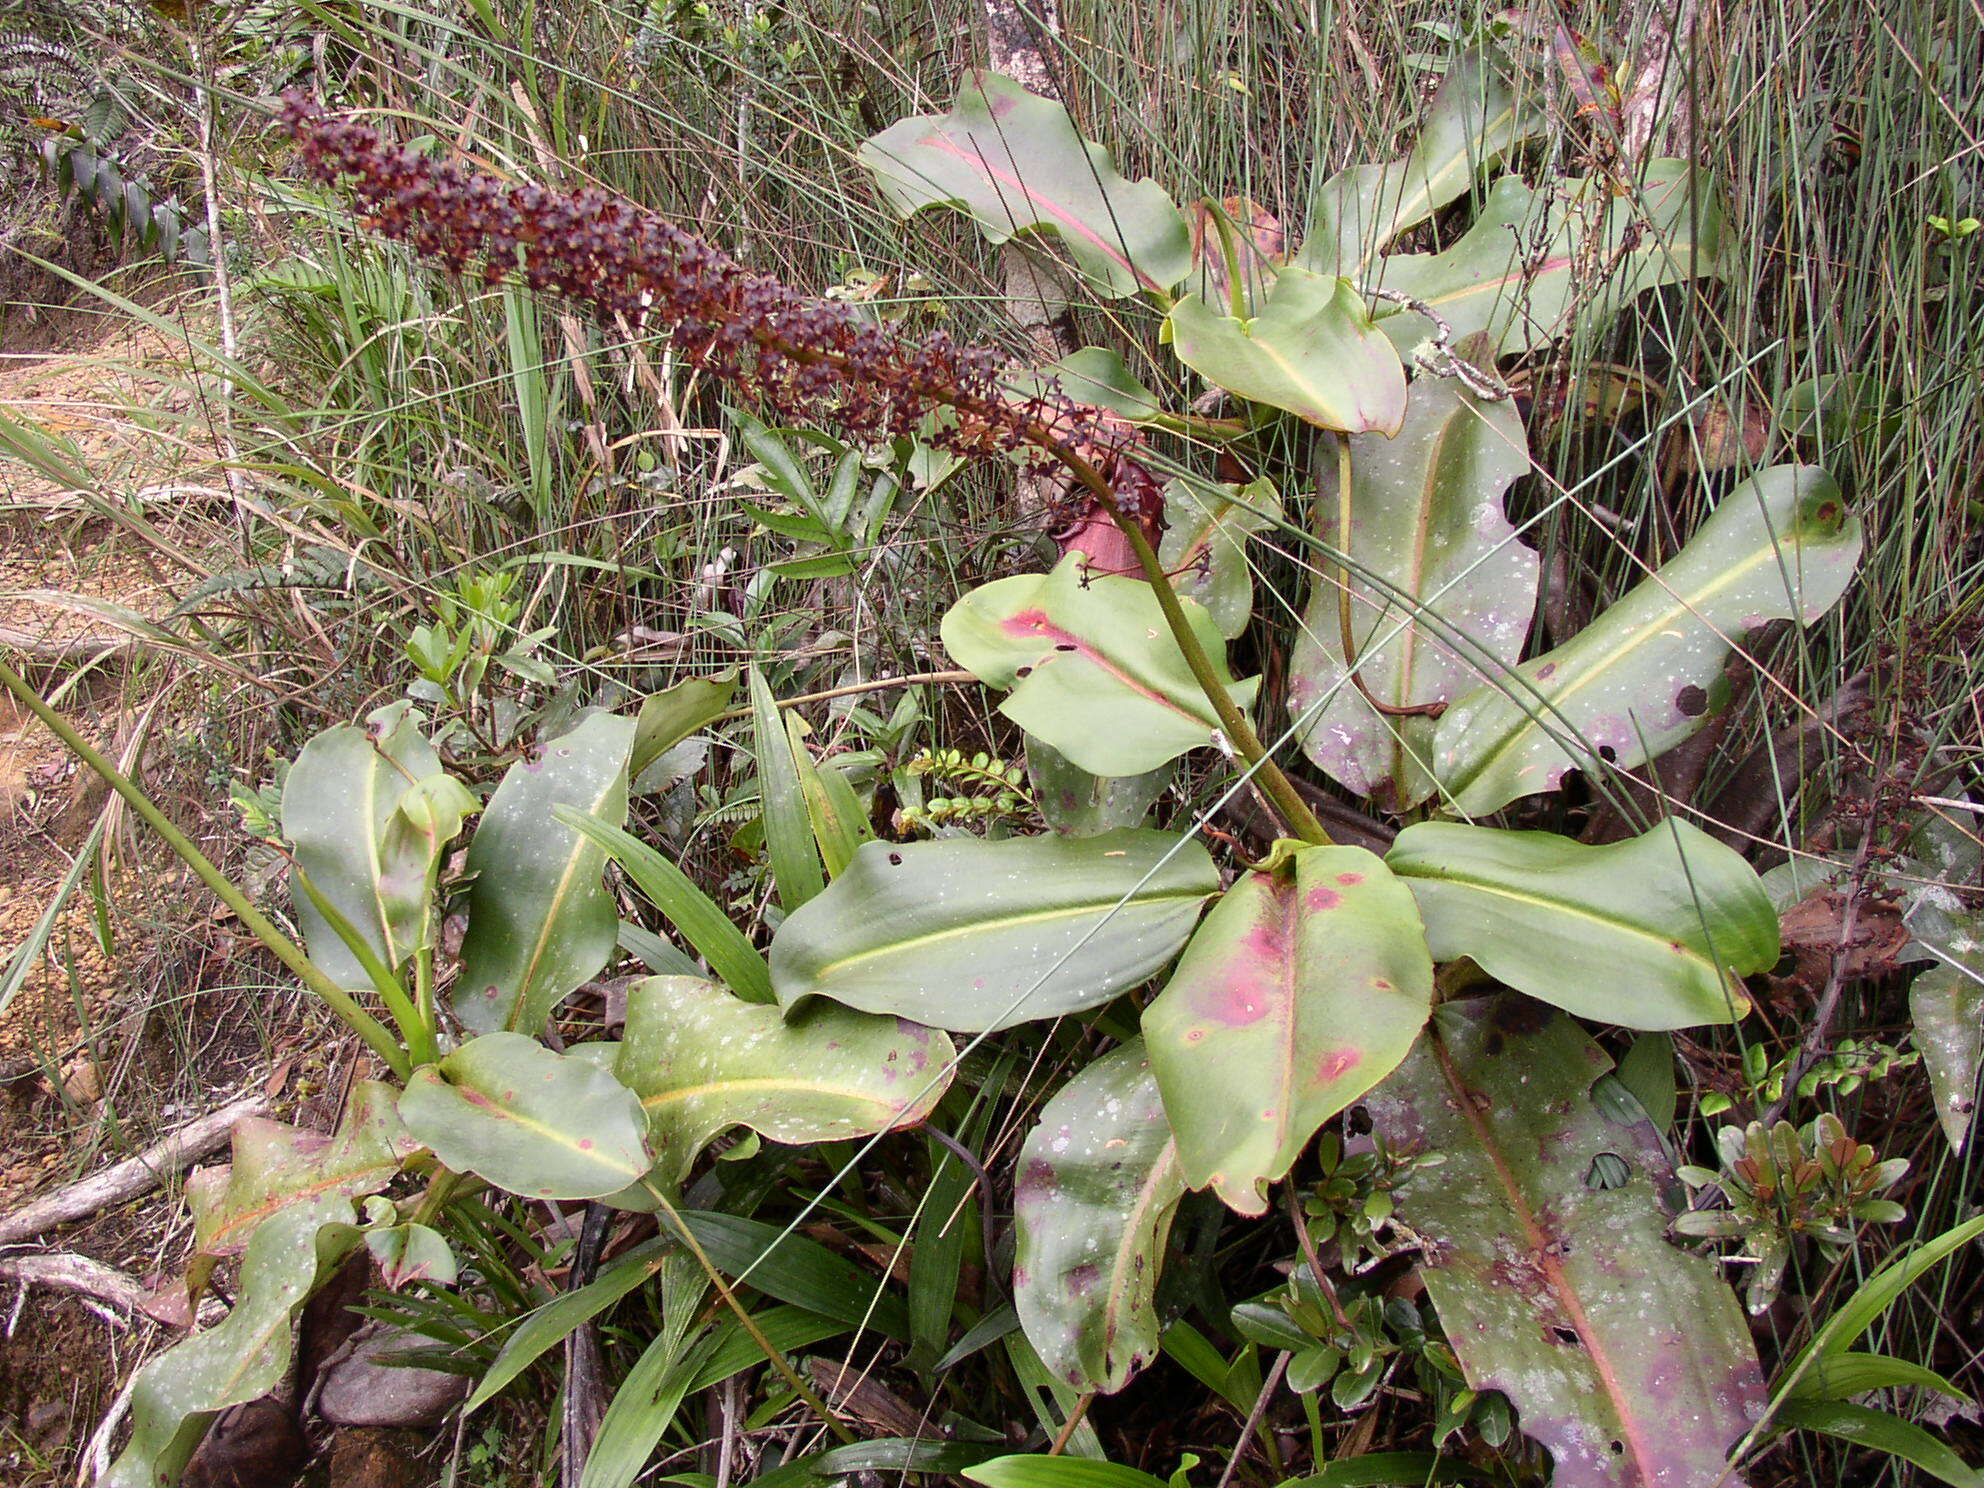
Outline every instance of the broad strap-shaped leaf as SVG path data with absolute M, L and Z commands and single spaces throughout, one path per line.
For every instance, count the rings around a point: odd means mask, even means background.
M 1029 397 L 1056 387 L 1069 398 L 1100 408 L 1137 423 L 1158 418 L 1164 410 L 1156 395 L 1141 383 L 1117 350 L 1090 345 L 1035 370 L 1009 376 L 1005 382 L 1008 393 Z
M 1167 1238 L 1185 1186 L 1155 1077 L 1139 1040 L 1101 1057 L 1066 1083 L 1047 1105 L 1023 1145 L 1014 1193 L 1015 1249 L 1014 1302 L 1023 1330 L 1048 1369 L 1078 1390 L 1114 1393 L 1158 1353 L 1160 1327 L 1154 1297 Z
M 1185 1180 L 1194 1190 L 1211 1186 L 1228 1206 L 1243 1214 L 1265 1213 L 1267 1185 L 1285 1175 L 1321 1124 L 1371 1088 L 1397 1065 L 1424 1026 L 1431 1003 L 1433 967 L 1414 897 L 1379 858 L 1361 847 L 1333 846 L 1284 851 L 1280 865 L 1245 875 L 1217 904 L 1189 945 L 1168 985 L 1142 1016 L 1146 1045 L 1176 1139 Z
M 1416 896 L 1435 961 L 1470 958 L 1502 983 L 1583 1017 L 1644 1030 L 1733 1022 L 1749 1009 L 1739 978 L 1771 967 L 1779 957 L 1779 920 L 1758 877 L 1741 855 L 1692 825 L 1675 818 L 1629 840 L 1591 847 L 1553 833 L 1427 822 L 1405 828 L 1385 859 Z
M 1336 465 L 1326 461 L 1314 504 L 1317 537 L 1349 558 L 1351 629 L 1358 677 L 1372 696 L 1393 709 L 1445 704 L 1519 659 L 1534 607 L 1538 569 L 1537 553 L 1517 541 L 1503 508 L 1504 492 L 1530 469 L 1525 434 L 1513 401 L 1479 402 L 1455 380 L 1420 377 L 1411 388 L 1405 422 L 1396 439 L 1352 435 L 1351 530 L 1342 531 Z M 1419 803 L 1435 790 L 1429 767 L 1435 721 L 1424 714 L 1380 714 L 1348 673 L 1342 640 L 1340 571 L 1325 566 L 1312 588 L 1290 664 L 1289 708 L 1303 722 L 1303 750 L 1321 769 L 1360 795 L 1386 798 L 1397 810 Z
M 1457 811 L 1488 813 L 1519 797 L 1554 789 L 1572 768 L 1634 767 L 1691 737 L 1728 700 L 1723 661 L 1747 631 L 1775 618 L 1813 622 L 1842 595 L 1861 556 L 1861 531 L 1831 478 L 1816 467 L 1786 466 L 1769 468 L 1727 494 L 1684 548 L 1567 643 L 1460 699 L 1440 720 L 1434 743 L 1434 770 Z
M 1272 483 L 1262 478 L 1246 486 L 1214 485 L 1181 479 L 1170 482 L 1166 489 L 1166 529 L 1159 554 L 1176 590 L 1205 607 L 1223 637 L 1234 640 L 1244 632 L 1253 612 L 1252 570 L 1245 551 L 1249 537 L 1275 524 L 1283 516 L 1280 498 Z
M 669 750 L 718 717 L 731 706 L 739 679 L 736 668 L 707 677 L 692 677 L 644 699 L 636 715 L 628 768 L 629 778 L 637 782 L 643 773 Z
M 629 757 L 636 730 L 634 720 L 598 712 L 512 766 L 491 799 L 471 843 L 466 866 L 474 877 L 453 1007 L 465 1027 L 476 1034 L 508 1029 L 535 1034 L 559 1001 L 603 967 L 616 945 L 618 913 L 602 881 L 605 849 L 553 815 L 560 805 L 617 826 L 626 819 Z
M 1186 941 L 1205 901 L 1218 891 L 1219 873 L 1202 845 L 1171 833 L 1137 828 L 1080 839 L 1047 836 L 994 841 L 960 838 L 905 844 L 867 843 L 841 877 L 780 926 L 771 948 L 771 979 L 780 1004 L 789 1010 L 814 996 L 952 1031 L 992 1030 L 1093 1007 L 1140 983 L 1165 965 Z
M 339 1129 L 331 1136 L 259 1118 L 245 1118 L 232 1129 L 231 1163 L 198 1169 L 185 1180 L 185 1198 L 195 1220 L 195 1248 L 209 1257 L 240 1254 L 265 1219 L 288 1205 L 330 1194 L 353 1200 L 383 1190 L 419 1146 L 402 1125 L 396 1107 L 398 1092 L 388 1085 L 368 1080 L 353 1085 Z
M 1631 188 L 1621 191 L 1609 177 L 1556 180 L 1539 189 L 1512 175 L 1496 180 L 1477 219 L 1460 239 L 1442 253 L 1388 255 L 1375 275 L 1384 288 L 1423 302 L 1449 324 L 1455 342 L 1477 333 L 1487 333 L 1497 355 L 1521 354 L 1545 345 L 1577 327 L 1598 328 L 1643 291 L 1713 272 L 1720 249 L 1721 205 L 1706 177 L 1684 160 L 1654 160 Z M 1383 304 L 1378 326 L 1404 354 L 1434 334 L 1433 322 L 1413 310 Z
M 125 1449 L 97 1481 L 97 1488 L 154 1488 L 177 1481 L 216 1413 L 278 1388 L 290 1369 L 294 1313 L 357 1240 L 352 1202 L 328 1192 L 293 1204 L 268 1217 L 248 1243 L 234 1286 L 234 1304 L 224 1320 L 148 1360 L 130 1385 L 132 1432 Z
M 528 1198 L 596 1198 L 621 1191 L 640 1180 L 651 1165 L 644 1139 L 646 1120 L 638 1097 L 591 1057 L 558 1054 L 522 1034 L 499 1032 L 476 1038 L 438 1063 L 415 1070 L 400 1100 L 400 1114 L 409 1132 L 450 1168 L 475 1173 L 499 1187 Z
M 1412 150 L 1393 162 L 1349 167 L 1320 185 L 1311 204 L 1310 226 L 1296 261 L 1315 272 L 1361 277 L 1377 253 L 1399 234 L 1466 194 L 1480 174 L 1544 124 L 1543 111 L 1517 99 L 1491 57 L 1479 48 L 1458 52 L 1431 103 Z
M 1211 740 L 1219 722 L 1171 635 L 1149 585 L 1123 576 L 1084 574 L 1082 553 L 1070 552 L 1051 572 L 1000 579 L 968 593 L 944 617 L 940 631 L 945 649 L 957 663 L 991 686 L 1010 690 L 999 711 L 1089 772 L 1105 776 L 1142 775 Z M 1235 684 L 1225 666 L 1225 643 L 1211 615 L 1194 601 L 1184 600 L 1188 623 L 1238 704 L 1250 705 L 1259 679 Z
M 1035 738 L 1027 743 L 1026 764 L 1036 806 L 1048 826 L 1059 834 L 1072 837 L 1090 837 L 1118 829 L 1141 826 L 1176 771 L 1170 764 L 1138 776 L 1098 776 L 1078 768 L 1050 746 Z
M 862 144 L 856 158 L 874 174 L 887 202 L 904 216 L 938 204 L 968 212 L 994 243 L 1028 232 L 1050 232 L 1061 238 L 1086 282 L 1099 294 L 1112 297 L 1171 287 L 1184 277 L 1192 259 L 1187 221 L 1164 189 L 1151 179 L 1131 183 L 1116 171 L 1106 149 L 1083 140 L 1062 104 L 1033 95 L 1008 78 L 984 71 L 969 73 L 949 114 L 908 117 Z
M 1442 1005 L 1417 1049 L 1366 1101 L 1373 1123 L 1394 1149 L 1441 1154 L 1443 1164 L 1417 1168 L 1397 1194 L 1398 1216 L 1424 1239 L 1420 1272 L 1472 1388 L 1503 1390 L 1519 1411 L 1521 1428 L 1554 1457 L 1556 1488 L 1737 1488 L 1724 1455 L 1760 1416 L 1766 1398 L 1755 1349 L 1736 1299 L 1709 1259 L 1683 1254 L 1664 1240 L 1668 1219 L 1658 1197 L 1675 1183 L 1658 1137 L 1649 1124 L 1615 1125 L 1592 1103 L 1591 1088 L 1611 1062 L 1573 1020 L 1515 994 Z M 1603 1180 L 1595 1165 L 1602 1156 L 1628 1174 L 1624 1184 Z
M 658 1156 L 658 1177 L 669 1187 L 680 1183 L 711 1137 L 743 1125 L 776 1142 L 804 1144 L 867 1136 L 925 1121 L 952 1079 L 956 1053 L 946 1034 L 917 1024 L 818 1001 L 786 1022 L 776 1007 L 744 1001 L 712 982 L 686 977 L 652 977 L 629 989 L 625 1031 L 614 1068 L 619 1080 L 637 1095 L 646 1112 L 649 1144 Z
M 1947 950 L 1951 959 L 1941 960 L 1919 973 L 1908 990 L 1915 1045 L 1920 1049 L 1941 1127 L 1953 1150 L 1962 1152 L 1971 1129 L 1978 1097 L 1980 1065 L 1984 1063 L 1984 937 L 1978 933 L 1978 919 L 1972 918 L 1969 932 Z
M 1397 433 L 1405 413 L 1406 383 L 1398 358 L 1375 323 L 1357 286 L 1349 279 L 1320 275 L 1292 265 L 1279 272 L 1257 317 L 1244 320 L 1221 314 L 1196 295 L 1184 296 L 1172 308 L 1165 325 L 1178 358 L 1213 384 L 1250 401 L 1287 411 L 1318 427 L 1336 431 Z
M 374 711 L 363 727 L 341 726 L 320 733 L 305 745 L 286 777 L 282 802 L 282 830 L 293 846 L 295 865 L 390 971 L 403 963 L 428 936 L 432 878 L 445 842 L 460 830 L 461 815 L 474 804 L 451 778 L 419 728 L 410 704 L 401 701 Z M 371 987 L 371 976 L 298 885 L 294 891 L 294 910 L 312 960 L 342 987 Z

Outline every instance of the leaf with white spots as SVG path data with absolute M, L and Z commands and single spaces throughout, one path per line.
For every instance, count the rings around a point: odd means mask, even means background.
M 1417 898 L 1435 961 L 1470 958 L 1504 984 L 1586 1018 L 1646 1030 L 1734 1022 L 1750 1007 L 1739 978 L 1767 969 L 1779 959 L 1779 920 L 1757 875 L 1739 853 L 1678 818 L 1631 839 L 1594 847 L 1551 833 L 1425 822 L 1404 829 L 1385 859 Z
M 644 1138 L 646 1119 L 638 1097 L 591 1057 L 558 1054 L 519 1033 L 495 1033 L 471 1040 L 439 1063 L 415 1070 L 400 1100 L 400 1114 L 409 1131 L 450 1168 L 475 1173 L 499 1187 L 528 1198 L 593 1199 L 618 1192 L 637 1182 L 651 1166 Z
M 1084 555 L 1073 551 L 1050 572 L 996 580 L 969 593 L 946 613 L 941 626 L 942 645 L 957 663 L 991 686 L 1011 690 L 999 711 L 1083 769 L 1100 776 L 1141 775 L 1211 741 L 1220 724 L 1172 636 L 1148 583 L 1117 575 L 1087 575 Z M 1208 611 L 1191 599 L 1181 601 L 1189 624 L 1237 704 L 1249 705 L 1259 682 L 1234 683 L 1225 663 L 1225 641 Z
M 1105 1055 L 1068 1081 L 1046 1106 L 1023 1145 L 1014 1192 L 1015 1239 L 1014 1300 L 1022 1329 L 1049 1370 L 1079 1391 L 1117 1391 L 1157 1353 L 1160 1331 L 1154 1296 L 1170 1226 L 1186 1189 L 1155 1077 L 1139 1040 Z
M 1729 702 L 1723 663 L 1746 632 L 1777 618 L 1812 623 L 1843 595 L 1861 555 L 1861 530 L 1832 479 L 1818 468 L 1785 465 L 1761 472 L 1726 495 L 1684 548 L 1568 642 L 1462 697 L 1441 718 L 1433 744 L 1433 770 L 1456 811 L 1489 813 L 1520 797 L 1555 789 L 1571 769 L 1631 768 L 1658 756 L 1692 736 Z
M 1051 836 L 993 841 L 957 837 L 917 843 L 863 845 L 842 876 L 780 925 L 771 948 L 771 975 L 779 1003 L 790 1011 L 815 996 L 939 1028 L 964 1031 L 998 1029 L 1094 1007 L 1145 980 L 1163 967 L 1186 941 L 1206 900 L 1219 891 L 1219 871 L 1198 842 L 1154 829 L 1125 829 L 1079 839 Z
M 1530 468 L 1525 433 L 1513 401 L 1479 402 L 1455 380 L 1420 378 L 1411 389 L 1404 426 L 1396 438 L 1352 436 L 1351 527 L 1345 535 L 1335 461 L 1324 461 L 1314 505 L 1317 538 L 1348 557 L 1349 622 L 1357 679 L 1344 662 L 1341 568 L 1325 564 L 1314 581 L 1290 662 L 1289 708 L 1301 723 L 1303 750 L 1318 767 L 1360 795 L 1387 798 L 1395 810 L 1419 803 L 1436 790 L 1429 768 L 1435 722 L 1428 714 L 1381 713 L 1365 695 L 1393 709 L 1437 708 L 1518 662 L 1529 629 L 1537 589 L 1538 555 L 1518 541 L 1502 507 L 1504 492 Z
M 1164 990 L 1143 1015 L 1144 1038 L 1177 1143 L 1183 1176 L 1192 1189 L 1213 1188 L 1228 1206 L 1246 1215 L 1265 1212 L 1267 1185 L 1285 1175 L 1321 1124 L 1363 1094 L 1395 1067 L 1423 1028 L 1431 1002 L 1433 967 L 1414 897 L 1382 860 L 1361 847 L 1327 846 L 1289 851 L 1278 866 L 1244 875 L 1210 912 Z
M 602 880 L 606 849 L 554 816 L 561 805 L 617 826 L 624 822 L 628 800 L 628 764 L 638 725 L 631 719 L 599 712 L 512 766 L 492 797 L 469 849 L 466 867 L 473 876 L 461 969 L 452 997 L 462 1024 L 475 1034 L 508 1029 L 535 1035 L 558 1002 L 603 967 L 617 944 L 619 913 Z
M 98 1488 L 154 1488 L 177 1481 L 216 1413 L 255 1399 L 280 1386 L 290 1369 L 294 1313 L 357 1241 L 352 1201 L 338 1194 L 322 1194 L 282 1209 L 263 1222 L 249 1241 L 235 1282 L 233 1307 L 221 1322 L 152 1357 L 133 1377 L 130 1387 L 132 1431 L 125 1449 L 96 1482 Z
M 710 1139 L 733 1126 L 748 1127 L 773 1141 L 793 1145 L 859 1138 L 925 1121 L 954 1076 L 955 1049 L 946 1034 L 905 1020 L 818 1002 L 786 1021 L 775 1006 L 746 1002 L 713 983 L 690 977 L 651 977 L 635 984 L 628 992 L 626 1027 L 614 1067 L 619 1080 L 636 1094 L 646 1112 L 649 1144 L 658 1156 L 657 1176 L 665 1185 L 679 1184 Z
M 1651 1123 L 1616 1124 L 1590 1098 L 1591 1087 L 1612 1063 L 1571 1018 L 1515 994 L 1443 1004 L 1410 1058 L 1365 1100 L 1374 1125 L 1395 1151 L 1439 1154 L 1440 1164 L 1417 1167 L 1396 1193 L 1397 1216 L 1422 1239 L 1420 1273 L 1472 1389 L 1503 1391 L 1519 1411 L 1522 1430 L 1552 1453 L 1557 1488 L 1741 1488 L 1725 1456 L 1762 1413 L 1766 1391 L 1740 1305 L 1712 1262 L 1668 1245 L 1662 1196 L 1676 1186 L 1671 1167 Z
M 1971 1128 L 1978 1099 L 1980 1064 L 1984 1064 L 1984 919 L 1972 917 L 1954 943 L 1946 942 L 1936 948 L 1937 962 L 1918 974 L 1908 992 L 1914 1040 L 1921 1053 L 1941 1127 L 1953 1150 L 1962 1151 Z

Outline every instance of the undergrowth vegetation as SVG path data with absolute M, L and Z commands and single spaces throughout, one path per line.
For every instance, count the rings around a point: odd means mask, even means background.
M 212 432 L 235 551 L 137 629 L 150 645 L 221 668 L 262 752 L 230 760 L 236 829 L 216 866 L 131 769 L 99 754 L 9 666 L 0 677 L 152 826 L 368 1062 L 331 1135 L 244 1122 L 229 1163 L 193 1176 L 187 1284 L 228 1309 L 142 1365 L 79 1471 L 103 1485 L 176 1482 L 215 1416 L 272 1393 L 299 1410 L 291 1334 L 312 1293 L 353 1280 L 407 1365 L 461 1381 L 434 1471 L 462 1483 L 785 1483 L 957 1473 L 994 1488 L 1377 1484 L 1979 1483 L 1984 1293 L 1974 1113 L 1984 1042 L 1978 704 L 1983 21 L 1972 7 L 1519 10 L 1071 4 L 1031 23 L 1014 78 L 982 70 L 985 14 L 952 6 L 302 4 L 193 11 L 45 123 L 48 161 L 144 244 L 201 267 L 184 441 Z M 146 142 L 199 210 L 103 186 L 114 97 L 132 81 L 188 105 Z M 147 541 L 168 541 L 55 433 L 0 415 L 0 448 Z M 173 310 L 68 276 L 108 306 L 167 331 Z

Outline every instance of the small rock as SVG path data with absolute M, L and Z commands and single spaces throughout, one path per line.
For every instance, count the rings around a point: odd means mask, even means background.
M 424 1439 L 416 1432 L 374 1427 L 340 1429 L 332 1438 L 326 1480 L 327 1488 L 422 1488 L 433 1480 L 433 1474 L 418 1457 Z
M 308 1458 L 308 1448 L 291 1406 L 275 1396 L 266 1396 L 222 1411 L 208 1431 L 181 1478 L 181 1488 L 286 1488 L 295 1482 Z
M 437 1423 L 466 1396 L 472 1383 L 467 1377 L 429 1369 L 401 1367 L 380 1360 L 431 1345 L 431 1341 L 410 1330 L 373 1324 L 360 1331 L 349 1354 L 325 1368 L 315 1404 L 323 1419 L 337 1426 L 428 1427 Z

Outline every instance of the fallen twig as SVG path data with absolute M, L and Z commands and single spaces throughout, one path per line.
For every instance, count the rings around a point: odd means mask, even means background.
M 0 1218 L 0 1246 L 31 1240 L 60 1225 L 84 1218 L 149 1191 L 170 1174 L 179 1171 L 224 1144 L 235 1124 L 245 1117 L 262 1115 L 268 1110 L 268 1099 L 260 1094 L 241 1098 L 178 1129 L 138 1155 L 81 1180 Z

